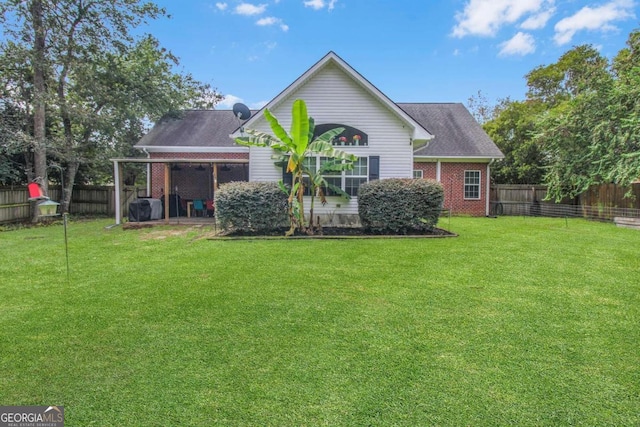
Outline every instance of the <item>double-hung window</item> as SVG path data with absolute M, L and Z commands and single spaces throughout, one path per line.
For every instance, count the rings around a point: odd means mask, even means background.
M 353 169 L 345 171 L 345 184 L 343 188 L 345 192 L 351 196 L 357 196 L 359 186 L 364 183 L 368 181 L 368 157 L 359 157 L 357 161 L 355 161 L 353 165 Z
M 334 186 L 343 189 L 342 182 L 342 176 L 341 172 L 337 171 L 328 171 L 323 174 L 326 182 L 331 186 Z M 323 166 L 328 162 L 334 162 L 336 160 L 325 157 L 320 157 L 320 165 Z M 327 187 L 329 188 L 325 188 L 325 196 L 331 196 L 338 194 L 330 188 L 332 187 Z
M 340 189 L 350 196 L 357 196 L 358 190 L 361 185 L 371 180 L 379 179 L 379 170 L 380 160 L 379 156 L 364 156 L 358 158 L 353 164 L 353 169 L 344 171 L 324 171 L 323 176 L 328 185 L 323 189 L 326 196 L 335 196 L 340 194 L 331 189 L 336 187 Z M 309 171 L 317 171 L 328 162 L 335 162 L 336 160 L 325 157 L 316 156 L 308 157 L 304 160 L 304 168 Z M 305 187 L 305 196 L 311 195 L 311 183 L 309 178 L 305 173 L 303 180 Z M 286 172 L 286 163 L 282 165 L 283 181 L 286 184 L 291 185 L 291 174 Z
M 360 157 L 354 162 L 352 170 L 342 171 L 328 171 L 323 174 L 327 183 L 341 189 L 350 196 L 357 196 L 358 189 L 361 184 L 368 181 L 368 157 Z M 328 196 L 339 195 L 329 187 L 325 189 L 325 194 Z M 320 157 L 319 164 L 323 165 L 325 162 L 334 161 L 325 157 Z
M 481 172 L 478 170 L 469 170 L 464 172 L 464 199 L 478 200 L 480 198 Z

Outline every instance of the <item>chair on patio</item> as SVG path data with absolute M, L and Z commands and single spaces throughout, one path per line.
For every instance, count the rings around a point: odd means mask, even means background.
M 205 206 L 203 200 L 199 199 L 195 199 L 193 202 L 194 215 L 199 217 L 199 214 L 204 217 L 206 215 L 206 211 Z
M 210 199 L 207 199 L 206 202 L 206 210 L 207 216 L 212 217 L 214 216 L 214 201 Z

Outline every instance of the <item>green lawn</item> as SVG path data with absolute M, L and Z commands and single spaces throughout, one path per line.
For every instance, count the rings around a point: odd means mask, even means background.
M 256 240 L 214 241 L 203 239 L 204 230 L 158 228 L 140 230 L 104 229 L 111 221 L 72 222 L 69 226 L 70 281 L 66 277 L 62 226 L 42 227 L 0 233 L 0 405 L 65 405 L 66 426 L 339 426 L 623 426 L 640 425 L 640 232 L 582 220 L 506 218 L 453 218 L 440 224 L 461 236 L 441 239 L 299 240 Z

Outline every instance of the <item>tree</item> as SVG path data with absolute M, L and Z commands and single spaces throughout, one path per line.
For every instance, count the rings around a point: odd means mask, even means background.
M 586 190 L 592 185 L 612 182 L 624 186 L 640 178 L 640 73 L 638 49 L 639 32 L 631 33 L 627 42 L 628 48 L 622 50 L 615 58 L 611 68 L 612 73 L 594 73 L 589 75 L 588 89 L 580 92 L 572 98 L 556 106 L 540 117 L 538 138 L 544 145 L 550 158 L 550 164 L 545 180 L 549 187 L 549 196 L 558 200 L 567 196 L 572 197 Z
M 548 186 L 548 197 L 559 201 L 566 197 L 574 197 L 596 184 L 615 183 L 624 186 L 640 179 L 640 31 L 636 30 L 629 35 L 626 48 L 622 49 L 610 64 L 594 47 L 586 45 L 575 47 L 563 54 L 556 63 L 535 68 L 526 75 L 528 90 L 526 101 L 504 101 L 493 110 L 493 117 L 482 126 L 506 156 L 493 167 L 495 181 L 506 183 L 537 183 L 541 181 Z M 479 93 L 478 100 L 471 104 L 481 111 L 486 111 Z
M 586 45 L 575 47 L 562 55 L 556 63 L 535 68 L 526 75 L 528 88 L 527 99 L 523 101 L 502 100 L 493 112 L 493 118 L 482 126 L 506 156 L 493 167 L 495 181 L 501 183 L 537 184 L 544 181 L 552 187 L 550 194 L 561 188 L 558 183 L 563 181 L 568 192 L 563 190 L 556 194 L 573 194 L 582 184 L 578 182 L 576 171 L 567 164 L 569 152 L 583 152 L 590 130 L 586 123 L 594 124 L 593 120 L 585 116 L 589 108 L 582 108 L 580 115 L 574 108 L 586 99 L 590 99 L 604 88 L 611 79 L 607 60 L 593 47 Z M 594 99 L 592 104 L 602 111 L 603 106 L 599 99 Z M 573 162 L 573 167 L 583 167 L 579 162 Z
M 149 37 L 136 44 L 131 31 L 142 22 L 165 15 L 165 11 L 151 2 L 132 0 L 59 0 L 55 2 L 4 0 L 0 5 L 1 15 L 12 18 L 3 30 L 8 40 L 1 49 L 4 56 L 9 55 L 8 42 L 18 47 L 28 65 L 21 73 L 14 73 L 12 86 L 16 87 L 16 81 L 27 82 L 30 91 L 25 101 L 33 121 L 32 132 L 33 169 L 30 179 L 40 180 L 46 188 L 47 157 L 65 165 L 66 170 L 63 209 L 67 209 L 76 175 L 81 165 L 91 163 L 100 154 L 119 145 L 115 140 L 128 139 L 128 144 L 141 134 L 142 124 L 168 111 L 183 108 L 196 99 L 206 102 L 204 94 L 210 95 L 208 104 L 213 105 L 219 96 L 207 86 L 196 81 L 189 75 L 176 74 L 171 71 L 178 59 L 159 47 L 156 40 Z
M 564 101 L 569 100 L 586 90 L 590 90 L 594 82 L 605 76 L 609 75 L 607 59 L 600 54 L 592 45 L 582 45 L 573 48 L 561 56 L 556 63 L 546 66 L 537 67 L 526 75 L 528 89 L 527 96 L 528 100 L 536 100 L 553 107 Z
M 538 120 L 536 140 L 543 144 L 549 159 L 549 164 L 543 181 L 548 187 L 548 197 L 559 201 L 566 197 L 572 198 L 589 188 L 593 184 L 602 182 L 602 174 L 593 175 L 596 171 L 593 167 L 591 153 L 596 142 L 593 132 L 594 127 L 598 125 L 602 117 L 597 117 L 598 113 L 593 107 L 595 102 L 602 108 L 601 113 L 606 111 L 605 101 L 592 94 L 585 94 L 567 101 L 544 113 Z
M 313 218 L 310 219 L 310 225 L 305 221 L 304 202 L 305 185 L 304 176 L 309 174 L 305 170 L 308 157 L 318 155 L 335 161 L 334 167 L 344 171 L 353 168 L 353 161 L 357 160 L 356 156 L 334 148 L 331 142 L 333 138 L 343 132 L 345 128 L 336 128 L 326 132 L 314 139 L 314 120 L 308 116 L 306 104 L 303 100 L 297 99 L 292 106 L 292 114 L 291 131 L 287 133 L 270 111 L 266 107 L 263 113 L 275 136 L 247 128 L 245 132 L 250 136 L 236 138 L 237 143 L 244 146 L 267 147 L 277 151 L 278 160 L 282 161 L 282 155 L 286 155 L 286 173 L 292 173 L 292 185 L 287 189 L 281 180 L 281 188 L 289 194 L 288 201 L 288 210 L 290 221 L 290 227 L 285 236 L 290 236 L 297 230 L 306 233 L 314 233 Z
M 0 3 L 0 10 L 4 16 L 9 14 L 15 19 L 5 27 L 5 35 L 28 53 L 25 57 L 30 65 L 32 73 L 33 90 L 31 102 L 33 106 L 33 179 L 39 181 L 46 191 L 47 147 L 46 122 L 47 105 L 52 105 L 50 88 L 55 88 L 58 96 L 58 113 L 63 124 L 66 138 L 71 138 L 71 123 L 65 96 L 65 86 L 75 64 L 81 63 L 88 52 L 104 49 L 115 49 L 132 40 L 129 30 L 147 17 L 154 18 L 165 12 L 151 3 L 142 4 L 125 0 L 94 1 L 90 0 L 62 0 L 55 2 L 36 0 L 25 1 L 7 0 Z
M 26 178 L 30 181 L 34 181 L 33 164 L 33 148 L 35 142 L 33 136 L 33 69 L 29 63 L 29 50 L 23 45 L 7 41 L 0 45 L 0 91 L 2 118 L 0 133 L 2 152 L 6 155 L 12 157 L 11 162 L 5 162 L 5 182 L 20 183 L 20 178 L 26 174 Z M 17 159 L 13 157 L 23 155 L 23 161 L 16 163 Z
M 91 60 L 76 66 L 73 77 L 66 86 L 67 93 L 64 99 L 59 98 L 60 105 L 66 103 L 67 119 L 63 121 L 64 137 L 57 139 L 55 155 L 67 165 L 67 174 L 70 182 L 82 164 L 101 169 L 110 177 L 110 168 L 108 159 L 121 153 L 127 156 L 136 155 L 131 148 L 143 136 L 145 123 L 153 122 L 166 113 L 189 107 L 198 108 L 211 108 L 220 96 L 215 93 L 208 101 L 203 98 L 209 87 L 198 82 L 189 75 L 174 74 L 171 67 L 177 64 L 177 59 L 160 47 L 158 41 L 151 36 L 147 36 L 122 53 L 98 53 L 92 56 Z M 70 198 L 64 198 L 66 204 Z
M 44 3 L 40 0 L 34 0 L 28 3 L 28 11 L 23 12 L 25 17 L 31 20 L 33 41 L 31 53 L 31 61 L 33 72 L 33 129 L 34 137 L 33 141 L 34 169 L 33 173 L 34 179 L 40 183 L 46 193 L 49 182 L 45 179 L 47 166 L 46 161 L 46 97 L 45 74 L 47 73 L 46 36 L 46 29 L 44 21 Z
M 622 49 L 613 61 L 613 69 L 617 76 L 611 95 L 609 111 L 614 125 L 597 129 L 603 139 L 609 139 L 611 143 L 605 153 L 598 153 L 608 171 L 606 179 L 623 185 L 627 185 L 640 179 L 640 29 L 631 33 L 627 41 L 627 48 Z
M 507 99 L 502 101 L 496 108 L 496 117 L 484 124 L 483 128 L 501 150 L 505 157 L 497 162 L 492 168 L 492 177 L 496 183 L 523 184 L 538 184 L 542 182 L 545 170 L 547 159 L 540 142 L 534 139 L 536 128 L 536 120 L 538 116 L 544 109 L 544 104 L 536 101 L 511 101 Z
M 476 120 L 481 125 L 489 121 L 494 118 L 496 111 L 496 107 L 491 107 L 486 97 L 482 92 L 483 91 L 478 90 L 477 94 L 473 95 L 468 98 L 467 106 L 469 110 L 472 115 Z
M 19 182 L 22 177 L 20 168 L 16 167 L 24 147 L 30 145 L 30 136 L 24 132 L 23 125 L 25 121 L 21 109 L 5 98 L 0 101 L 0 184 L 5 185 L 11 183 Z

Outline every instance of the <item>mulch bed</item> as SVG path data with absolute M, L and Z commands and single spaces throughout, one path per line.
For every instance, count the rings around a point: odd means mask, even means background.
M 311 235 L 297 233 L 289 237 L 284 236 L 288 228 L 279 229 L 268 233 L 238 232 L 233 232 L 213 237 L 211 239 L 277 239 L 281 238 L 296 239 L 341 239 L 364 238 L 432 238 L 457 237 L 457 234 L 438 228 L 428 231 L 414 231 L 409 234 L 388 234 L 372 233 L 362 228 L 356 227 L 323 227 L 321 231 Z

